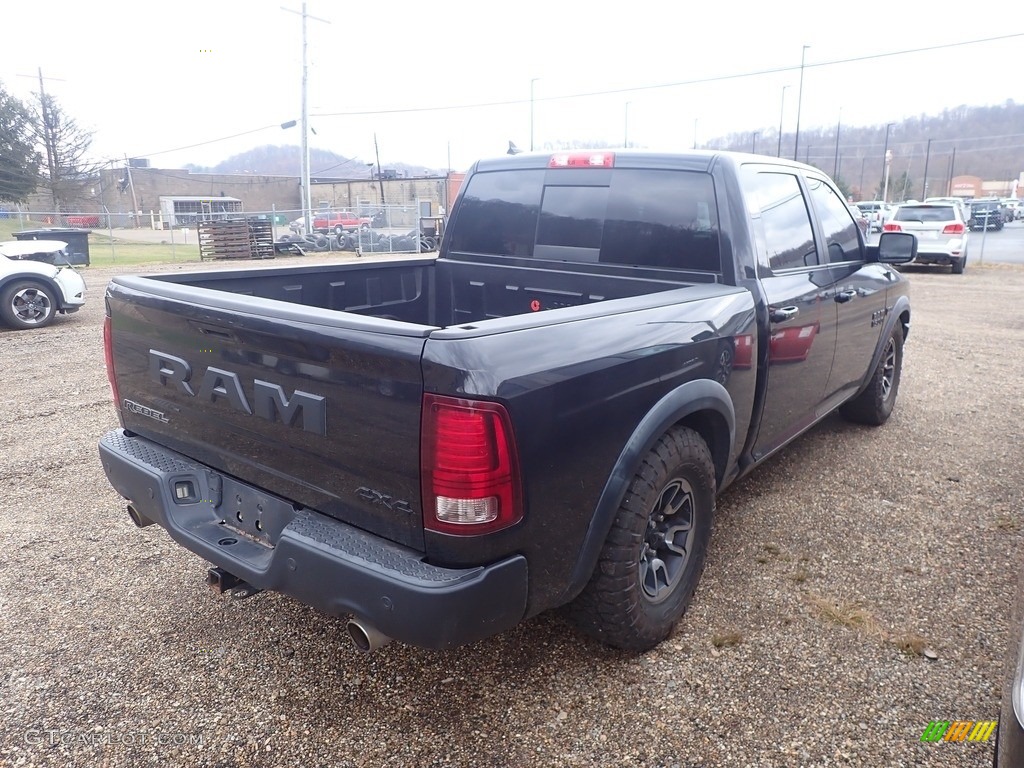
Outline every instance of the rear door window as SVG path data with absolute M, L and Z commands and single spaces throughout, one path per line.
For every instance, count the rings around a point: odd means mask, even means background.
M 811 198 L 823 230 L 829 263 L 837 263 L 861 260 L 860 240 L 857 226 L 852 217 L 847 205 L 824 181 L 808 176 L 807 183 L 811 193 Z
M 772 172 L 761 172 L 751 176 L 752 194 L 759 209 L 770 268 L 774 271 L 818 266 L 818 259 L 810 217 L 797 177 L 793 174 Z

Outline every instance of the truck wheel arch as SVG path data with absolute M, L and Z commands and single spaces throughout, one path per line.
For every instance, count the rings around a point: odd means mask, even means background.
M 883 328 L 871 359 L 870 364 L 858 390 L 853 397 L 859 395 L 867 387 L 883 353 L 888 338 L 897 323 L 902 325 L 904 343 L 910 333 L 910 308 L 909 299 L 905 296 L 900 296 L 893 308 L 888 311 L 887 321 Z
M 698 433 L 707 444 L 714 462 L 717 482 L 721 485 L 735 440 L 735 412 L 731 397 L 725 387 L 713 380 L 703 379 L 685 383 L 668 393 L 651 408 L 626 442 L 605 484 L 594 511 L 568 584 L 558 602 L 564 604 L 575 598 L 588 582 L 622 499 L 641 462 L 662 435 L 676 425 L 689 427 Z

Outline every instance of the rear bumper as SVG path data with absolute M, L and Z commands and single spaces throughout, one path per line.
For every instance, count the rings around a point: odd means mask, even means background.
M 255 587 L 282 592 L 331 615 L 354 615 L 399 641 L 425 648 L 450 648 L 499 633 L 517 624 L 526 613 L 527 563 L 520 555 L 485 566 L 463 569 L 442 568 L 423 562 L 421 554 L 309 509 L 294 507 L 291 503 L 216 472 L 149 441 L 119 429 L 107 433 L 99 443 L 101 461 L 111 485 L 144 516 L 164 527 L 177 543 Z M 196 498 L 176 503 L 174 486 L 183 481 L 192 481 Z
M 958 262 L 963 258 L 963 254 L 952 255 L 948 253 L 923 253 L 919 252 L 917 256 L 912 263 L 919 264 L 926 264 L 951 265 Z

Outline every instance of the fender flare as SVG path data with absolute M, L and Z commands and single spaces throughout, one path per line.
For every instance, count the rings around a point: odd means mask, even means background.
M 728 444 L 725 456 L 731 456 L 735 440 L 735 412 L 731 397 L 723 385 L 713 380 L 701 379 L 688 382 L 669 392 L 650 409 L 625 443 L 600 495 L 568 582 L 558 601 L 563 604 L 575 598 L 588 582 L 622 500 L 643 459 L 660 437 L 679 421 L 695 413 L 711 411 L 722 417 L 728 428 Z

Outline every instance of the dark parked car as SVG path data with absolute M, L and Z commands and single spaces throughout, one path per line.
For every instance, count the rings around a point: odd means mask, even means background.
M 971 217 L 969 224 L 971 230 L 979 230 L 990 229 L 1001 230 L 1004 225 L 1004 218 L 1003 211 L 999 199 L 984 199 L 982 200 L 974 200 L 970 203 Z

